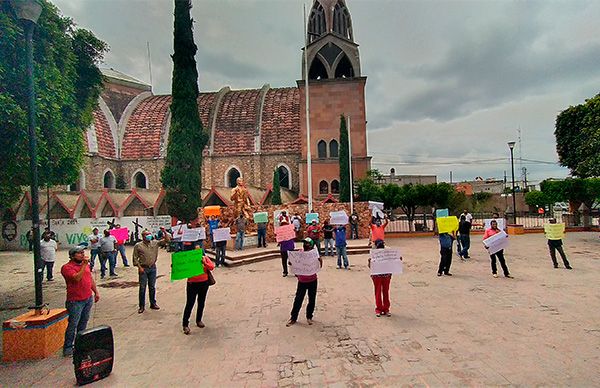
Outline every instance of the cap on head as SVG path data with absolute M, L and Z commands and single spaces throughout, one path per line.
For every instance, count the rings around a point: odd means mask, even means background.
M 303 240 L 303 244 L 304 246 L 308 246 L 312 249 L 314 246 L 314 240 L 308 237 Z
M 72 257 L 76 254 L 80 252 L 83 252 L 86 248 L 85 246 L 79 245 L 75 247 L 74 247 L 69 250 L 69 255 L 70 259 Z

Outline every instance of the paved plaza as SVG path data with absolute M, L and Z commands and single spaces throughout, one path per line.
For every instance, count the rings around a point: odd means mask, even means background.
M 115 361 L 113 373 L 94 386 L 161 387 L 173 386 L 264 387 L 312 385 L 317 386 L 485 386 L 511 385 L 532 386 L 600 386 L 600 240 L 597 233 L 568 233 L 565 248 L 574 270 L 553 269 L 542 234 L 511 237 L 511 245 L 506 251 L 507 263 L 515 279 L 492 278 L 488 256 L 479 243 L 481 236 L 473 236 L 472 259 L 464 263 L 455 255 L 451 271 L 455 276 L 436 277 L 439 254 L 438 240 L 430 237 L 387 240 L 388 245 L 401 248 L 405 261 L 405 274 L 392 278 L 392 316 L 377 318 L 374 313 L 373 287 L 366 264 L 368 255 L 350 256 L 351 270 L 336 270 L 334 258 L 326 257 L 320 275 L 314 326 L 307 326 L 302 309 L 298 325 L 286 327 L 296 286 L 295 277 L 282 278 L 279 259 L 233 268 L 215 269 L 216 285 L 210 288 L 204 317 L 205 329 L 192 326 L 191 336 L 181 332 L 181 320 L 185 299 L 185 281 L 169 282 L 169 255 L 162 250 L 159 262 L 158 300 L 161 310 L 137 314 L 137 269 L 118 267 L 119 279 L 99 281 L 101 299 L 88 326 L 107 324 L 113 327 L 115 338 Z M 26 253 L 0 252 L 0 313 L 3 321 L 21 313 L 34 300 L 30 256 Z M 0 364 L 0 386 L 71 386 L 75 383 L 72 361 L 57 354 L 43 361 Z M 63 306 L 65 294 L 63 279 L 58 275 L 54 283 L 44 283 L 45 299 L 53 307 Z M 67 261 L 66 251 L 60 251 L 57 266 Z

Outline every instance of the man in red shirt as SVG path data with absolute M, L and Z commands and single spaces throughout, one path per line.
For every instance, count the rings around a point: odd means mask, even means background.
M 85 255 L 85 247 L 81 246 L 77 246 L 69 250 L 69 255 L 70 261 L 61 267 L 61 274 L 65 278 L 67 289 L 66 308 L 69 314 L 63 349 L 63 354 L 66 358 L 73 355 L 73 344 L 77 332 L 85 330 L 89 319 L 90 312 L 94 302 L 98 302 L 100 297 L 90 271 L 88 264 L 88 259 Z
M 321 229 L 316 220 L 312 220 L 312 221 L 311 225 L 307 228 L 307 237 L 308 237 L 313 240 L 314 245 L 319 253 L 320 255 L 320 247 L 321 249 L 320 243 L 320 239 Z
M 371 232 L 369 243 L 369 246 L 371 246 L 371 243 L 379 240 L 384 241 L 385 239 L 385 229 L 388 224 L 389 220 L 385 216 L 385 223 L 382 224 L 380 218 L 376 218 L 374 222 L 372 222 L 370 226 Z

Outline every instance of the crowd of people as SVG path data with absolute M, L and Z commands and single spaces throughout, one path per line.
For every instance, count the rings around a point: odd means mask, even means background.
M 90 259 L 85 253 L 86 246 L 77 246 L 69 251 L 70 261 L 60 269 L 67 285 L 67 298 L 66 305 L 69 316 L 63 352 L 66 357 L 72 355 L 74 338 L 77 332 L 85 329 L 92 305 L 100 299 L 92 274 L 95 257 L 100 257 L 101 277 L 105 276 L 107 260 L 109 265 L 109 276 L 117 276 L 114 272 L 119 243 L 106 229 L 101 237 L 96 227 L 89 238 Z M 284 277 L 288 276 L 290 263 L 289 252 L 296 249 L 295 241 L 300 237 L 303 251 L 316 250 L 319 268 L 323 265 L 322 256 L 332 256 L 337 252 L 337 268 L 350 269 L 346 248 L 347 244 L 346 237 L 347 231 L 345 225 L 331 225 L 329 220 L 324 220 L 322 227 L 316 219 L 311 220 L 303 237 L 298 226 L 302 221 L 298 215 L 291 217 L 283 210 L 275 221 L 281 226 L 294 225 L 295 238 L 279 242 Z M 132 258 L 139 275 L 139 302 L 138 313 L 145 313 L 147 288 L 151 309 L 160 310 L 156 297 L 157 263 L 159 248 L 168 246 L 173 240 L 172 232 L 162 227 L 155 234 L 145 229 L 142 233 L 142 240 L 134 246 Z M 206 327 L 202 320 L 209 287 L 214 281 L 211 271 L 224 264 L 225 241 L 211 242 L 216 254 L 213 261 L 205 254 L 200 255 L 204 270 L 202 274 L 188 278 L 186 288 L 186 302 L 183 311 L 182 326 L 184 335 L 190 334 L 189 321 L 193 308 L 197 303 L 195 325 L 200 328 Z M 460 215 L 457 233 L 439 233 L 440 259 L 437 275 L 453 276 L 450 272 L 453 253 L 453 243 L 457 240 L 457 254 L 464 260 L 469 260 L 470 234 L 473 217 L 466 210 Z M 312 274 L 296 275 L 297 283 L 296 292 L 287 326 L 296 324 L 304 299 L 308 293 L 308 303 L 305 311 L 308 324 L 312 326 L 316 302 L 318 279 L 316 272 Z M 374 289 L 375 317 L 390 316 L 390 295 L 391 273 L 371 274 Z M 369 227 L 369 245 L 376 249 L 385 249 L 385 230 L 389 221 L 387 217 L 372 217 Z M 52 272 L 57 246 L 50 233 L 44 233 L 42 241 L 42 255 L 48 281 L 53 279 Z M 565 268 L 572 269 L 562 246 L 562 239 L 548 237 L 548 247 L 554 268 L 558 268 L 556 250 L 560 254 Z M 490 254 L 492 276 L 497 277 L 497 260 L 506 278 L 512 278 L 505 260 L 503 248 Z M 236 248 L 243 249 L 238 240 L 243 240 L 246 223 L 244 215 L 236 219 Z M 501 232 L 496 219 L 499 215 L 495 214 L 483 236 L 483 241 Z M 218 229 L 220 223 L 217 217 L 212 216 L 207 221 L 211 241 L 214 230 Z M 182 250 L 200 249 L 205 241 L 183 243 Z M 266 237 L 262 231 L 259 246 L 266 246 Z M 359 237 L 353 227 L 350 232 L 352 237 Z M 322 238 L 325 244 L 322 250 L 320 244 Z M 123 253 L 123 262 L 126 266 L 127 260 Z M 371 257 L 366 264 L 371 268 Z M 266 230 L 266 224 L 257 230 Z M 549 223 L 557 223 L 554 218 Z

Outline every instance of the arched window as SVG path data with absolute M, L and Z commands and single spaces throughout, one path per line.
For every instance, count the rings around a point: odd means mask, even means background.
M 134 186 L 135 188 L 139 188 L 146 189 L 147 187 L 147 181 L 146 176 L 143 172 L 139 171 L 134 175 Z
M 103 178 L 103 187 L 106 188 L 115 188 L 115 179 L 114 174 L 110 171 L 106 171 Z
M 335 180 L 334 179 L 331 183 L 331 190 L 332 194 L 339 194 L 339 181 Z
M 343 56 L 340 61 L 339 61 L 335 70 L 335 78 L 353 78 L 354 76 L 354 70 L 350 61 L 346 55 L 343 55 Z
M 314 80 L 323 79 L 327 79 L 328 77 L 327 71 L 325 66 L 319 57 L 315 57 L 312 62 L 309 71 L 309 79 Z
M 327 158 L 327 143 L 323 140 L 322 140 L 318 142 L 317 152 L 318 150 L 318 158 Z
M 227 181 L 228 187 L 232 187 L 230 188 L 236 187 L 237 183 L 237 179 L 241 177 L 241 175 L 240 171 L 236 168 L 231 168 L 228 172 L 227 177 Z
M 329 187 L 328 182 L 323 180 L 319 184 L 319 193 L 322 194 L 328 194 L 329 190 Z
M 288 169 L 284 166 L 283 165 L 278 167 L 279 178 L 280 186 L 281 187 L 290 189 L 291 188 L 290 181 L 290 173 Z
M 332 158 L 336 158 L 340 155 L 338 155 L 339 146 L 337 140 L 332 140 L 329 144 L 329 156 Z

